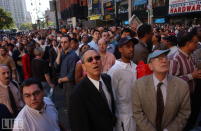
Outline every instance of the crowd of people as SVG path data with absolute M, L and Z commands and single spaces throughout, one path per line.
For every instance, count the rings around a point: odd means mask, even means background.
M 167 25 L 156 25 L 142 24 L 137 27 L 136 24 L 131 23 L 130 27 L 120 27 L 116 26 L 106 27 L 98 27 L 94 29 L 71 28 L 58 31 L 53 29 L 35 30 L 25 34 L 18 34 L 15 36 L 2 36 L 0 44 L 0 120 L 13 119 L 14 123 L 11 128 L 1 122 L 1 130 L 28 131 L 57 131 L 61 130 L 66 131 L 201 131 L 201 104 L 199 100 L 201 99 L 201 90 L 199 86 L 201 85 L 201 26 L 187 27 L 180 25 L 173 26 Z

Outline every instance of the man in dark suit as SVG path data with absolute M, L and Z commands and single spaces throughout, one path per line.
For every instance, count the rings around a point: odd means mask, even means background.
M 6 122 L 4 120 L 8 119 L 8 120 L 13 118 L 13 117 L 6 106 L 4 104 L 0 104 L 0 130 L 2 131 L 6 130 L 7 131 L 12 131 L 10 130 L 12 129 L 8 130 L 8 127 L 6 125 L 2 125 L 7 123 L 3 123 Z
M 82 58 L 82 65 L 85 72 L 87 72 L 87 75 L 75 88 L 70 98 L 70 107 L 69 111 L 70 117 L 70 123 L 72 131 L 113 131 L 113 127 L 115 126 L 116 118 L 114 114 L 115 114 L 115 107 L 113 94 L 111 84 L 111 80 L 109 76 L 105 74 L 101 74 L 101 64 L 100 55 L 94 50 L 89 50 L 84 53 L 84 54 Z

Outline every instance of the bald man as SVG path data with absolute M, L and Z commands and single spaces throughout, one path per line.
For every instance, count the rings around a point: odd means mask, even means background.
M 4 65 L 0 65 L 0 103 L 5 104 L 9 110 L 13 115 L 14 116 L 16 116 L 20 110 L 23 106 L 24 104 L 21 98 L 19 89 L 17 87 L 17 83 L 15 83 L 12 81 L 10 81 L 10 71 L 8 67 L 9 66 Z
M 103 73 L 107 73 L 108 71 L 115 63 L 116 58 L 115 57 L 112 53 L 108 52 L 107 49 L 108 45 L 105 39 L 103 38 L 101 38 L 98 42 L 99 53 L 101 57 L 102 67 L 102 71 Z

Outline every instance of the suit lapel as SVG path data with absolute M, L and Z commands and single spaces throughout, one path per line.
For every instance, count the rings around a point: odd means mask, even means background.
M 98 90 L 95 86 L 88 78 L 87 76 L 86 79 L 86 83 L 89 83 L 85 85 L 88 87 L 88 88 L 90 96 L 89 96 L 91 100 L 95 101 L 95 103 L 99 103 L 97 104 L 102 105 L 103 109 L 104 108 L 111 113 L 112 113 L 109 108 L 108 104 L 107 103 L 104 99 L 103 97 L 102 99 L 102 97 Z
M 155 116 L 156 116 L 156 97 L 156 93 L 153 80 L 153 75 L 149 75 L 151 76 L 148 76 L 147 85 L 146 89 L 147 99 L 149 101 L 150 109 L 152 109 L 151 113 L 152 112 L 155 112 L 155 114 L 152 115 Z
M 168 115 L 168 111 L 172 109 L 169 108 L 171 108 L 171 104 L 172 100 L 171 100 L 174 94 L 173 95 L 174 91 L 175 84 L 176 83 L 172 82 L 172 77 L 168 75 L 168 79 L 167 92 L 166 101 L 163 117 L 163 126 L 165 123 L 166 118 L 167 120 Z
M 101 77 L 104 82 L 104 84 L 105 84 L 107 89 L 109 93 L 111 98 L 111 102 L 112 112 L 115 113 L 115 106 L 114 97 L 111 85 L 111 79 L 108 78 L 107 80 L 107 76 L 103 75 L 101 75 Z M 105 77 L 104 78 L 104 76 L 105 76 Z M 108 77 L 109 77 L 109 76 L 108 75 Z M 109 106 L 109 105 L 108 104 L 108 106 Z

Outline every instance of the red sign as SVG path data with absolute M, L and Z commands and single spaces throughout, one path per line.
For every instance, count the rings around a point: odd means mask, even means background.
M 176 14 L 181 13 L 196 12 L 201 11 L 201 0 L 191 1 L 189 1 L 182 3 L 177 2 L 179 3 L 174 2 L 176 3 L 172 2 L 175 0 L 172 1 L 170 0 L 171 2 L 169 5 L 169 14 Z

